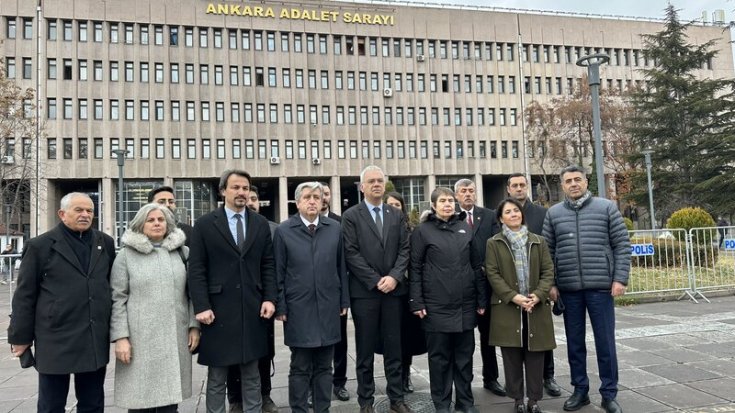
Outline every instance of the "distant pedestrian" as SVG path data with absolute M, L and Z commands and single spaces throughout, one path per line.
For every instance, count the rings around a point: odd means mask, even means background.
M 9 241 L 5 249 L 0 253 L 3 257 L 2 276 L 2 280 L 0 284 L 6 285 L 10 280 L 10 275 L 12 271 L 13 259 L 10 255 L 18 254 L 17 253 L 12 244 Z
M 726 220 L 721 216 L 719 216 L 718 219 L 717 223 L 719 236 L 719 247 L 722 248 L 724 242 L 726 231 L 727 230 L 723 227 L 728 227 L 729 225 L 728 221 Z

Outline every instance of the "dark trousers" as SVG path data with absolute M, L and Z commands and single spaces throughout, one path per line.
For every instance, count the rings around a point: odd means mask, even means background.
M 104 412 L 104 391 L 103 387 L 106 371 L 106 366 L 96 371 L 74 374 L 75 393 L 77 400 L 76 412 L 83 413 Z M 70 384 L 70 374 L 48 374 L 38 373 L 39 384 L 37 409 L 39 413 L 64 413 Z
M 483 367 L 482 365 L 483 383 L 485 384 L 497 380 L 499 376 L 495 347 L 488 344 L 489 343 L 490 327 L 490 305 L 483 315 L 478 315 L 478 329 L 480 333 L 480 341 L 479 345 Z
M 227 395 L 229 403 L 242 403 L 242 397 L 240 377 L 240 370 L 239 365 L 233 365 L 228 368 L 227 381 Z M 264 357 L 258 360 L 258 368 L 261 384 L 261 396 L 270 396 L 272 388 L 271 375 L 272 358 L 268 357 Z
M 474 329 L 458 333 L 426 332 L 430 380 L 430 388 L 432 400 L 437 411 L 448 411 L 452 400 L 452 385 L 456 392 L 456 410 L 465 410 L 475 405 L 471 387 L 473 377 L 472 364 L 475 343 L 474 336 Z
M 353 298 L 351 309 L 355 326 L 356 354 L 356 370 L 358 402 L 361 407 L 373 405 L 375 388 L 374 375 L 374 356 L 378 341 L 382 339 L 383 347 L 384 367 L 387 384 L 386 392 L 392 404 L 404 400 L 402 381 L 401 341 L 401 311 L 403 311 L 403 298 L 384 294 L 377 298 Z
M 342 387 L 346 385 L 347 378 L 346 374 L 347 368 L 347 352 L 348 348 L 347 325 L 347 321 L 348 315 L 340 316 L 341 341 L 334 345 L 334 360 L 333 383 L 334 387 Z
M 332 363 L 334 355 L 334 345 L 313 348 L 305 348 L 291 347 L 291 357 L 288 383 L 289 387 L 289 404 L 293 413 L 309 413 L 308 396 L 311 390 L 313 397 L 313 413 L 324 413 L 329 412 L 331 401 L 332 379 Z
M 129 409 L 127 413 L 177 413 L 177 403 L 172 405 L 164 406 L 160 407 L 144 409 Z
M 585 342 L 585 325 L 587 312 L 589 315 L 594 337 L 599 375 L 601 380 L 600 393 L 604 399 L 612 399 L 616 398 L 618 387 L 618 367 L 615 343 L 615 324 L 614 301 L 609 290 L 583 290 L 572 292 L 561 292 L 565 307 L 564 320 L 567 343 L 567 348 L 571 377 L 571 383 L 577 392 L 589 392 L 589 379 L 587 373 L 586 362 L 587 352 Z
M 505 387 L 508 397 L 518 400 L 524 400 L 524 368 L 525 370 L 525 379 L 529 401 L 539 401 L 543 396 L 543 373 L 545 352 L 534 352 L 530 351 L 526 348 L 516 347 L 501 347 L 505 377 Z
M 543 380 L 553 379 L 555 375 L 555 370 L 554 357 L 553 350 L 549 350 L 544 352 L 543 376 Z

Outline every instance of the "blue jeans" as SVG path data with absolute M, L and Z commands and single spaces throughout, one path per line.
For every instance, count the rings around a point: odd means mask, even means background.
M 618 367 L 615 343 L 615 325 L 614 302 L 610 290 L 583 290 L 571 292 L 563 291 L 561 295 L 565 305 L 564 319 L 567 342 L 567 349 L 571 375 L 571 383 L 576 392 L 589 393 L 589 379 L 587 373 L 586 363 L 587 351 L 585 343 L 586 330 L 585 325 L 587 312 L 589 314 L 594 336 L 599 374 L 601 380 L 600 393 L 604 399 L 615 399 L 617 394 L 618 374 Z

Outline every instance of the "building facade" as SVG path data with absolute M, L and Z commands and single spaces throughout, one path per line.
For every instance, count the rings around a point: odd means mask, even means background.
M 654 64 L 643 57 L 641 34 L 660 31 L 661 22 L 484 9 L 400 5 L 388 3 L 166 0 L 44 0 L 39 6 L 28 0 L 3 0 L 0 4 L 0 49 L 6 74 L 22 86 L 38 89 L 39 117 L 43 127 L 41 137 L 7 136 L 19 145 L 6 155 L 26 159 L 38 155 L 39 181 L 32 192 L 26 232 L 32 235 L 54 226 L 59 198 L 72 190 L 90 193 L 96 202 L 99 229 L 115 234 L 118 199 L 118 164 L 112 150 L 126 149 L 123 190 L 124 220 L 131 219 L 152 187 L 164 184 L 174 186 L 184 220 L 191 221 L 218 205 L 217 177 L 227 168 L 242 168 L 251 173 L 260 189 L 266 216 L 279 222 L 295 209 L 292 199 L 295 186 L 308 179 L 330 182 L 335 212 L 358 202 L 357 180 L 364 165 L 379 164 L 411 205 L 418 206 L 436 185 L 448 185 L 465 176 L 477 181 L 480 202 L 492 205 L 503 196 L 505 178 L 512 172 L 525 172 L 529 164 L 522 116 L 524 106 L 535 99 L 543 102 L 568 94 L 586 70 L 574 64 L 580 56 L 603 52 L 610 55 L 610 64 L 602 66 L 603 87 L 624 89 L 643 82 L 641 70 Z M 692 44 L 715 39 L 719 56 L 700 70 L 700 77 L 733 77 L 732 51 L 722 27 L 698 25 L 688 31 Z

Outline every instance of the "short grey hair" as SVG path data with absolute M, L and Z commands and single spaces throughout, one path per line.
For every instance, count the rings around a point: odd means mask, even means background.
M 71 192 L 62 197 L 60 201 L 60 209 L 64 211 L 68 211 L 71 206 L 71 202 L 73 198 L 81 197 L 86 198 L 92 202 L 94 209 L 94 204 L 91 198 L 88 194 L 79 192 Z
M 322 196 L 323 194 L 323 186 L 318 182 L 303 182 L 296 187 L 295 194 L 295 199 L 297 203 L 301 196 L 303 189 L 309 189 L 313 191 L 318 190 Z
M 384 180 L 387 181 L 388 177 L 381 168 L 375 165 L 369 165 L 362 170 L 360 174 L 360 182 L 364 184 L 364 178 L 366 173 L 372 171 L 376 171 L 380 172 L 383 176 Z
M 559 175 L 561 180 L 563 181 L 564 175 L 568 173 L 578 172 L 582 174 L 585 179 L 587 179 L 586 172 L 584 168 L 577 165 L 569 165 L 561 170 L 560 175 Z
M 149 203 L 140 208 L 140 209 L 129 223 L 128 230 L 138 233 L 143 233 L 143 228 L 149 214 L 153 211 L 158 210 L 162 212 L 166 222 L 166 232 L 164 237 L 168 236 L 176 227 L 175 219 L 173 214 L 166 206 L 156 203 Z
M 475 182 L 471 180 L 466 178 L 464 178 L 457 181 L 454 186 L 454 191 L 455 193 L 459 191 L 459 188 L 471 186 L 475 186 Z

